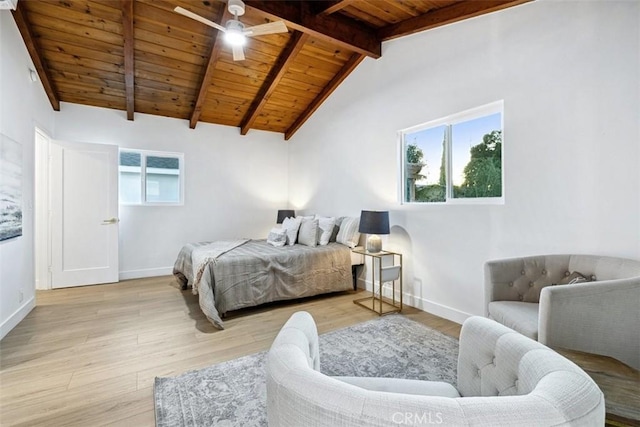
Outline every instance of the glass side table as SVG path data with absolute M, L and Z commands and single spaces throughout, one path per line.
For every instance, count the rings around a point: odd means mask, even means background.
M 391 313 L 401 312 L 403 304 L 402 283 L 402 254 L 389 251 L 383 251 L 375 253 L 369 252 L 364 249 L 356 248 L 351 251 L 364 256 L 364 265 L 367 265 L 366 259 L 371 258 L 371 275 L 373 291 L 373 296 L 356 299 L 354 303 L 368 309 L 373 311 L 379 315 L 383 315 Z M 383 297 L 383 283 L 391 283 L 391 297 Z M 398 284 L 399 298 L 396 299 L 396 281 Z M 391 260 L 384 263 L 389 265 L 383 265 L 384 260 Z

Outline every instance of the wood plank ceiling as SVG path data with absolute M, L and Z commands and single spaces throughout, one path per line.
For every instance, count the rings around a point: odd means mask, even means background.
M 246 1 L 246 14 L 239 19 L 248 26 L 279 20 L 284 20 L 290 32 L 250 38 L 245 48 L 245 60 L 235 62 L 219 31 L 174 12 L 177 5 L 223 25 L 231 17 L 224 2 L 213 0 L 20 0 L 13 15 L 54 110 L 60 110 L 60 101 L 127 111 L 128 120 L 133 120 L 135 112 L 185 119 L 193 129 L 199 121 L 238 127 L 244 136 L 251 128 L 282 133 L 287 141 L 365 57 L 378 58 L 384 41 L 524 3 L 531 0 L 352 0 L 330 1 Z

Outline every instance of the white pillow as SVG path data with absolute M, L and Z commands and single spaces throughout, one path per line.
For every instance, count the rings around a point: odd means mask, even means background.
M 360 217 L 345 217 L 340 226 L 340 229 L 336 238 L 336 241 L 349 247 L 352 248 L 356 247 L 358 243 L 360 238 L 360 234 L 358 231 Z
M 319 221 L 310 219 L 303 219 L 300 226 L 298 237 L 298 243 L 308 246 L 315 247 L 317 243 L 318 225 Z
M 286 230 L 282 228 L 272 228 L 269 233 L 267 239 L 267 243 L 268 243 L 276 247 L 282 247 L 286 244 L 287 236 Z
M 318 220 L 318 245 L 327 245 L 333 232 L 336 222 L 336 217 L 320 217 L 316 215 L 316 219 Z
M 293 246 L 296 242 L 302 218 L 295 218 L 289 217 L 284 220 L 282 224 L 282 228 L 286 230 L 287 240 L 287 244 Z

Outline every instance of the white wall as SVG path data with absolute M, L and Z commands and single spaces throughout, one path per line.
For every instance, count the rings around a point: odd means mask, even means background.
M 487 259 L 545 253 L 587 253 L 640 258 L 640 2 L 555 2 L 542 0 L 386 43 L 381 60 L 366 59 L 290 141 L 290 201 L 293 208 L 328 214 L 357 214 L 362 209 L 389 209 L 392 231 L 386 246 L 405 254 L 405 291 L 411 304 L 460 322 L 469 314 L 483 314 L 483 264 Z M 398 203 L 398 130 L 478 106 L 504 98 L 505 205 L 484 206 L 403 206 Z
M 22 184 L 23 236 L 0 242 L 0 338 L 4 337 L 35 305 L 34 248 L 34 126 L 38 126 L 49 133 L 53 132 L 53 111 L 40 82 L 32 82 L 29 78 L 29 68 L 35 69 L 10 12 L 2 10 L 0 14 L 0 132 L 22 144 Z
M 237 128 L 199 123 L 195 130 L 189 129 L 188 121 L 135 113 L 135 121 L 127 121 L 125 112 L 101 108 L 62 103 L 61 111 L 56 114 L 56 139 L 70 141 L 115 144 L 121 147 L 176 152 L 185 154 L 185 206 L 120 206 L 120 279 L 170 274 L 178 251 L 185 243 L 198 241 L 231 239 L 240 237 L 265 238 L 269 230 L 275 223 L 277 210 L 288 207 L 288 188 L 287 154 L 288 146 L 281 134 L 253 131 L 243 138 Z

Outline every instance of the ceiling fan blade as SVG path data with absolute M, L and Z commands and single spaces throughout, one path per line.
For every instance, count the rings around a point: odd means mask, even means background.
M 233 60 L 236 61 L 240 61 L 245 59 L 243 48 L 242 46 L 232 46 Z
M 194 13 L 179 6 L 176 6 L 174 11 L 182 15 L 190 18 L 209 26 L 217 29 L 224 32 L 226 31 L 226 28 L 201 16 Z
M 245 34 L 251 37 L 279 33 L 284 33 L 288 31 L 287 27 L 283 21 L 276 21 L 268 23 L 245 28 Z

